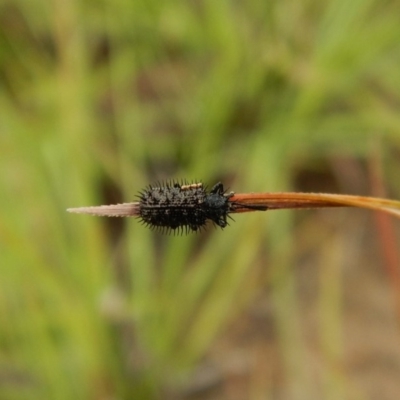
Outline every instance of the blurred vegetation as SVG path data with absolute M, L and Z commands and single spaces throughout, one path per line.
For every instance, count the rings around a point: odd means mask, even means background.
M 170 179 L 201 180 L 211 186 L 220 179 L 235 192 L 299 190 L 378 194 L 376 178 L 391 197 L 400 198 L 398 180 L 400 141 L 400 3 L 396 1 L 357 0 L 247 1 L 208 0 L 174 1 L 153 0 L 53 1 L 0 1 L 0 182 L 0 399 L 114 399 L 207 398 L 192 376 L 206 361 L 225 358 L 217 340 L 230 334 L 227 330 L 261 295 L 269 306 L 264 319 L 273 349 L 257 355 L 263 368 L 251 378 L 245 394 L 219 393 L 218 399 L 367 399 L 371 392 L 353 379 L 343 343 L 345 293 L 342 266 L 369 265 L 384 274 L 386 261 L 364 245 L 374 227 L 364 211 L 280 212 L 240 216 L 224 231 L 211 228 L 203 234 L 179 237 L 154 234 L 133 220 L 109 220 L 66 214 L 65 208 L 134 200 L 136 193 L 149 183 Z M 318 349 L 311 350 L 304 323 L 307 313 L 299 299 L 309 294 L 308 281 L 317 279 L 313 300 L 313 342 Z M 319 273 L 297 276 L 299 267 Z M 377 246 L 382 232 L 369 239 Z

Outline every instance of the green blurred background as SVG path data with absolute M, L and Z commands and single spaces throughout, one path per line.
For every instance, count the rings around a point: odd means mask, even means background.
M 130 201 L 147 184 L 170 179 L 201 180 L 209 186 L 220 180 L 233 191 L 320 191 L 400 198 L 398 175 L 400 168 L 400 7 L 399 1 L 357 0 L 265 0 L 102 0 L 1 0 L 0 9 L 0 399 L 82 399 L 105 400 L 130 399 L 306 399 L 400 399 L 399 281 L 399 222 L 362 210 L 284 211 L 239 215 L 226 231 L 211 227 L 204 233 L 185 236 L 163 236 L 146 229 L 133 219 L 115 220 L 67 214 L 65 208 Z

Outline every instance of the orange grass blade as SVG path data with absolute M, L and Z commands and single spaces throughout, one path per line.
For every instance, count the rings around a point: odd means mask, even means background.
M 337 207 L 352 207 L 365 208 L 385 212 L 400 218 L 400 201 L 371 197 L 362 196 L 319 193 L 278 192 L 274 193 L 238 193 L 229 198 L 229 202 L 232 204 L 231 213 L 240 213 L 258 211 L 257 208 L 250 207 L 266 207 L 266 210 L 293 209 L 303 209 Z M 140 202 L 118 204 L 75 208 L 68 208 L 67 212 L 87 214 L 95 216 L 120 217 L 131 217 L 140 215 Z
M 347 195 L 320 193 L 307 193 L 285 192 L 280 192 L 276 193 L 251 193 L 235 194 L 228 200 L 235 204 L 231 212 L 235 213 L 250 212 L 256 210 L 246 207 L 251 205 L 255 206 L 266 207 L 270 210 L 277 209 L 295 209 L 314 208 L 337 207 L 354 207 L 365 208 L 385 212 L 400 217 L 400 201 L 371 197 Z

